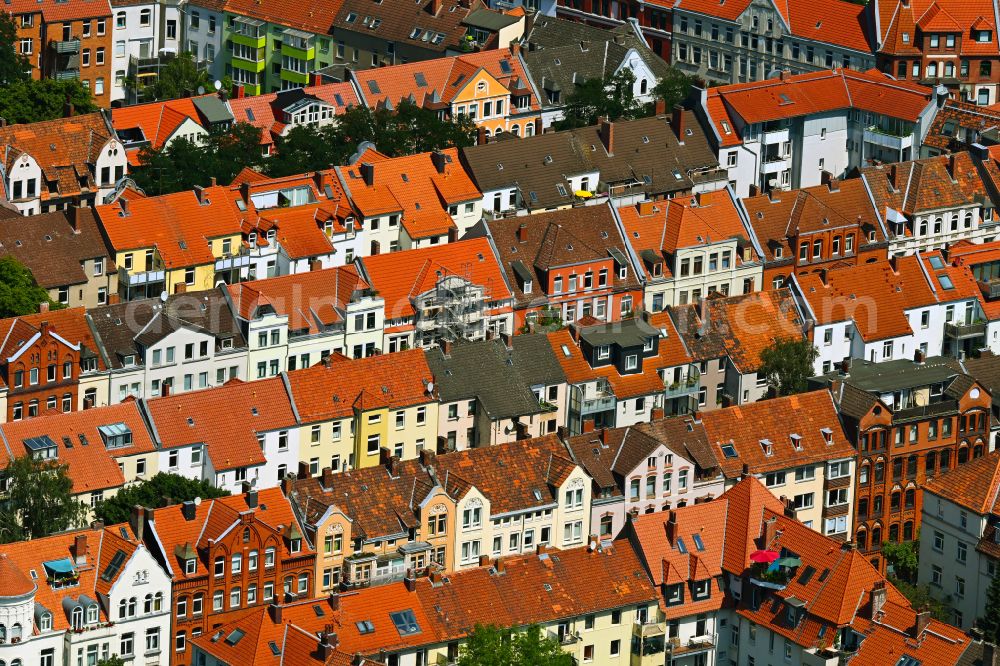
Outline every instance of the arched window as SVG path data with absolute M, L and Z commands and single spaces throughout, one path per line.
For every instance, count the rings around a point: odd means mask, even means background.
M 963 444 L 958 451 L 957 460 L 958 464 L 963 464 L 968 461 L 969 451 L 967 444 Z
M 7 630 L 5 625 L 4 624 L 0 624 L 0 641 L 6 641 L 7 635 Z
M 925 461 L 925 472 L 927 475 L 931 475 L 935 473 L 937 455 L 935 451 L 931 451 L 926 454 Z
M 646 94 L 648 91 L 648 82 L 645 78 L 640 81 L 640 94 Z
M 249 527 L 245 527 L 247 528 L 244 528 L 242 537 L 244 543 L 249 543 L 251 536 L 251 531 Z
M 868 535 L 867 531 L 863 528 L 859 528 L 857 532 L 856 537 L 857 548 L 862 551 L 867 550 L 868 542 Z
M 163 596 L 162 592 L 158 592 L 154 595 L 153 602 L 153 611 L 158 612 L 162 610 L 162 606 Z
M 527 122 L 525 125 L 525 136 L 528 137 L 533 136 L 535 132 L 535 126 L 534 122 Z
M 982 443 L 978 443 L 974 446 L 973 453 L 973 459 L 981 457 L 984 453 L 984 447 Z
M 890 510 L 893 512 L 898 512 L 900 509 L 901 494 L 898 490 L 891 492 L 890 501 Z
M 515 136 L 520 136 L 520 126 L 517 124 L 513 124 L 510 129 L 510 132 Z
M 136 615 L 137 607 L 137 601 L 136 597 L 131 597 L 128 602 L 128 617 L 133 617 Z
M 880 461 L 875 463 L 874 470 L 874 479 L 876 483 L 882 482 L 884 479 L 884 463 Z
M 83 617 L 84 615 L 82 606 L 76 606 L 72 612 L 72 624 L 73 628 L 82 628 L 83 624 Z
M 308 589 L 308 575 L 305 573 L 301 573 L 298 577 L 298 585 L 297 592 L 300 594 L 305 594 Z
M 99 620 L 99 607 L 95 604 L 91 604 L 87 609 L 87 624 L 96 624 Z
M 903 541 L 912 541 L 913 537 L 913 521 L 908 521 L 904 523 L 903 530 Z
M 915 488 L 910 488 L 905 491 L 904 500 L 904 508 L 909 509 L 913 509 L 915 506 Z
M 148 614 L 152 612 L 153 608 L 153 594 L 145 594 L 144 600 L 143 613 Z
M 871 535 L 871 542 L 873 550 L 880 547 L 882 542 L 882 530 L 880 526 L 876 526 L 872 528 Z
M 892 524 L 889 528 L 889 541 L 893 543 L 898 542 L 899 538 L 899 524 Z

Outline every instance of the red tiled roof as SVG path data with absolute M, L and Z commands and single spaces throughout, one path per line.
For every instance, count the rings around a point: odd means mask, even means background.
M 245 122 L 261 129 L 261 144 L 273 144 L 276 137 L 284 134 L 287 127 L 279 105 L 280 93 L 267 94 L 229 99 L 229 105 L 236 122 Z M 302 93 L 314 97 L 331 105 L 335 115 L 341 115 L 350 108 L 359 104 L 359 100 L 352 84 L 348 82 L 303 87 Z
M 161 444 L 165 449 L 196 444 L 204 444 L 213 467 L 217 472 L 246 466 L 263 464 L 265 459 L 256 434 L 296 426 L 296 419 L 288 394 L 280 377 L 250 382 L 231 381 L 222 386 L 198 391 L 190 391 L 148 401 L 148 408 Z
M 960 43 L 958 53 L 951 51 L 951 55 L 984 55 L 997 57 L 998 53 L 997 36 L 993 23 L 995 17 L 993 4 L 988 0 L 914 0 L 880 1 L 875 4 L 881 34 L 876 36 L 880 44 L 878 51 L 885 54 L 902 55 L 919 54 L 918 41 L 918 30 L 926 35 L 932 32 L 957 34 Z M 993 32 L 989 42 L 979 42 L 972 38 L 972 32 L 978 24 Z
M 69 2 L 62 2 L 58 0 L 12 0 L 4 7 L 5 11 L 13 15 L 24 13 L 36 13 L 41 12 L 46 23 L 70 21 L 89 18 L 110 17 L 112 13 L 111 6 L 107 0 L 73 0 Z
M 194 102 L 195 98 L 190 97 L 122 107 L 113 109 L 111 113 L 112 124 L 117 132 L 136 129 L 141 130 L 151 149 L 160 149 L 184 121 L 190 119 L 201 127 L 200 117 Z M 128 150 L 130 164 L 138 164 L 138 154 L 141 148 L 133 148 Z
M 400 252 L 368 256 L 360 259 L 363 274 L 385 302 L 387 320 L 414 316 L 413 300 L 416 296 L 434 288 L 441 276 L 448 275 L 459 276 L 485 288 L 485 301 L 502 301 L 511 299 L 511 295 L 488 239 L 484 238 L 473 238 L 443 245 L 437 245 Z
M 986 515 L 992 513 L 1000 513 L 1000 452 L 995 451 L 969 462 L 924 483 L 923 489 L 966 508 L 980 515 Z
M 270 0 L 265 4 L 255 0 L 224 0 L 226 11 L 237 15 L 262 20 L 279 25 L 302 30 L 321 35 L 332 35 L 334 19 L 342 4 L 342 0 L 325 1 L 321 0 Z

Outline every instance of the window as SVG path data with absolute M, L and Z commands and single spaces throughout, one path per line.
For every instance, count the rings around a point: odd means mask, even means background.
M 159 651 L 159 628 L 157 627 L 146 629 L 145 638 L 145 649 L 147 653 Z

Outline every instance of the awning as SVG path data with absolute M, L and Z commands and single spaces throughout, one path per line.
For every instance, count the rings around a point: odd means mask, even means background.
M 72 561 L 68 558 L 63 558 L 42 563 L 48 575 L 62 574 L 65 575 L 74 573 L 74 567 Z

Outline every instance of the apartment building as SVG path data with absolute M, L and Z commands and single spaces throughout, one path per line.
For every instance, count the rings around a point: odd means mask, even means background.
M 989 1 L 958 2 L 951 0 L 940 2 L 915 2 L 899 0 L 879 0 L 873 3 L 869 14 L 873 23 L 878 67 L 897 78 L 947 86 L 952 96 L 964 102 L 984 106 L 997 103 L 1000 84 L 1000 56 L 995 25 L 997 5 Z
M 123 404 L 67 413 L 52 413 L 27 421 L 0 424 L 0 438 L 4 445 L 3 467 L 7 466 L 16 458 L 30 456 L 37 460 L 54 460 L 67 466 L 67 473 L 72 482 L 71 495 L 78 501 L 91 508 L 116 494 L 121 488 L 152 477 L 159 469 L 159 462 L 152 435 L 137 404 L 131 402 Z
M 471 238 L 456 242 L 400 252 L 362 257 L 357 264 L 359 273 L 385 301 L 385 329 L 381 349 L 390 353 L 415 347 L 427 347 L 443 341 L 454 341 L 459 339 L 482 340 L 488 335 L 514 332 L 513 296 L 489 240 L 485 238 Z
M 952 622 L 958 627 L 968 630 L 985 614 L 988 590 L 997 573 L 1000 552 L 998 491 L 1000 454 L 992 452 L 929 481 L 923 486 L 922 529 L 918 582 L 928 587 L 934 597 L 946 603 L 950 608 Z
M 382 108 L 392 110 L 405 100 L 451 118 L 465 116 L 473 121 L 487 139 L 508 132 L 515 136 L 531 136 L 543 130 L 541 106 L 528 74 L 516 51 L 509 47 L 456 56 L 351 72 L 352 79 L 361 95 L 361 101 L 371 109 Z
M 996 240 L 1000 237 L 1000 227 L 991 201 L 972 155 L 962 152 L 938 157 L 863 168 L 861 174 L 874 202 L 880 220 L 890 235 L 888 251 L 890 255 L 910 254 L 942 248 L 962 239 L 978 243 Z
M 756 82 L 724 85 L 703 91 L 696 109 L 711 132 L 710 141 L 738 197 L 749 196 L 754 185 L 760 193 L 775 189 L 797 189 L 821 184 L 823 171 L 840 178 L 853 168 L 868 165 L 874 160 L 889 162 L 907 161 L 917 156 L 943 93 L 908 82 L 901 82 L 877 71 L 858 72 L 845 68 L 802 74 L 783 72 L 777 77 Z
M 920 157 L 931 157 L 949 153 L 970 150 L 976 144 L 988 146 L 996 143 L 996 129 L 1000 115 L 999 111 L 971 103 L 950 99 L 939 109 L 927 134 L 924 139 Z
M 197 503 L 192 501 L 153 510 L 137 507 L 132 518 L 137 537 L 145 543 L 168 577 L 166 610 L 172 611 L 169 628 L 170 634 L 164 637 L 171 666 L 188 666 L 196 663 L 190 642 L 214 630 L 216 614 L 284 600 L 314 597 L 316 588 L 312 572 L 316 551 L 304 537 L 302 527 L 289 502 L 276 487 Z
M 788 4 L 756 3 L 747 0 L 721 5 L 703 0 L 686 0 L 673 7 L 670 39 L 671 63 L 686 73 L 720 85 L 757 81 L 771 77 L 775 71 L 806 73 L 839 68 L 864 71 L 876 66 L 870 38 L 868 17 L 864 7 L 840 0 L 823 9 L 805 0 L 793 0 Z
M 112 99 L 112 8 L 106 0 L 94 2 L 73 2 L 13 0 L 4 7 L 14 20 L 17 28 L 18 50 L 30 62 L 32 79 L 50 78 L 58 80 L 77 79 L 87 88 L 98 106 L 108 108 Z
M 605 428 L 567 438 L 563 441 L 573 460 L 583 467 L 593 482 L 591 523 L 595 534 L 605 543 L 617 538 L 629 520 L 643 514 L 654 513 L 707 501 L 722 494 L 725 490 L 724 479 L 700 422 L 689 416 L 654 420 L 623 428 Z
M 313 476 L 328 466 L 336 471 L 377 466 L 380 460 L 382 447 L 400 460 L 415 459 L 423 449 L 435 450 L 437 446 L 438 403 L 434 395 L 433 376 L 422 350 L 414 349 L 354 360 L 334 353 L 318 364 L 288 373 L 281 378 L 287 383 L 298 422 L 298 438 L 301 442 L 300 460 L 305 463 Z M 296 466 L 288 466 L 285 471 L 294 471 Z
M 233 381 L 213 389 L 187 392 L 141 402 L 155 434 L 160 470 L 198 480 L 204 480 L 231 492 L 240 492 L 246 483 L 257 490 L 277 487 L 289 470 L 297 469 L 302 449 L 298 419 L 284 378 L 276 377 L 252 382 Z
M 69 117 L 27 124 L 0 126 L 0 143 L 4 156 L 0 173 L 3 183 L 2 202 L 26 215 L 67 209 L 71 206 L 99 206 L 108 194 L 114 191 L 116 184 L 126 173 L 127 161 L 125 149 L 117 138 L 109 119 L 103 112 L 74 116 L 71 108 Z M 57 6 L 76 7 L 79 2 Z
M 702 299 L 699 303 L 671 308 L 668 312 L 682 342 L 690 357 L 695 374 L 700 378 L 697 390 L 697 410 L 705 411 L 724 405 L 752 403 L 765 397 L 769 390 L 769 378 L 760 372 L 762 351 L 778 340 L 803 339 L 803 324 L 794 300 L 788 290 L 780 289 L 727 297 L 713 295 Z
M 111 4 L 114 16 L 113 29 L 110 40 L 115 45 L 111 65 L 113 84 L 110 95 L 111 102 L 134 103 L 142 98 L 142 87 L 154 83 L 159 73 L 159 69 L 173 57 L 189 49 L 183 40 L 185 18 L 182 3 L 156 0 L 113 0 Z M 191 54 L 197 62 L 199 54 L 196 49 Z
M 885 230 L 882 218 L 871 199 L 864 179 L 856 178 L 840 180 L 827 173 L 822 176 L 823 184 L 791 191 L 771 190 L 766 193 L 743 198 L 740 203 L 746 212 L 752 234 L 762 252 L 764 289 L 785 287 L 791 275 L 809 273 L 844 265 L 854 265 L 887 258 L 889 235 Z
M 111 110 L 111 120 L 117 136 L 124 144 L 130 167 L 141 165 L 140 154 L 143 149 L 162 150 L 181 137 L 197 145 L 202 143 L 211 131 L 223 131 L 229 129 L 235 120 L 227 104 L 218 94 L 207 94 L 119 107 Z M 142 6 L 129 5 L 125 11 Z
M 17 214 L 7 209 L 0 210 L 0 257 L 11 256 L 29 269 L 37 284 L 48 292 L 50 300 L 66 307 L 84 307 L 91 308 L 107 304 L 112 295 L 117 295 L 117 275 L 109 252 L 104 243 L 92 209 L 72 207 L 65 211 L 39 214 L 15 221 L 7 218 L 17 218 Z
M 86 316 L 107 369 L 104 386 L 96 387 L 101 395 L 97 400 L 112 404 L 122 402 L 129 398 L 151 398 L 223 385 L 231 379 L 259 378 L 259 374 L 251 374 L 248 364 L 248 342 L 221 288 L 207 291 L 182 293 L 163 298 L 120 303 L 90 310 Z M 283 368 L 272 368 L 274 375 Z
M 532 334 L 513 336 L 503 334 L 499 337 L 476 342 L 457 341 L 426 350 L 427 363 L 433 374 L 438 402 L 438 431 L 447 452 L 497 444 L 554 433 L 566 422 L 568 391 L 565 375 L 544 334 Z
M 0 546 L 0 567 L 3 571 L 0 604 L 2 609 L 0 659 L 10 664 L 96 663 L 112 654 L 157 665 L 170 663 L 170 601 L 171 580 L 139 537 L 125 524 L 108 526 L 98 526 Z
M 845 375 L 834 373 L 818 379 L 818 383 L 830 385 L 845 431 L 857 450 L 857 466 L 854 515 L 856 520 L 854 539 L 860 552 L 878 569 L 885 564 L 880 550 L 883 542 L 901 543 L 913 540 L 920 531 L 924 493 L 920 490 L 929 480 L 982 456 L 989 450 L 991 399 L 986 389 L 968 375 L 953 368 L 944 357 L 916 361 L 900 360 L 878 363 L 854 362 Z
M 680 337 L 665 315 L 648 319 L 633 318 L 614 323 L 575 324 L 569 330 L 564 329 L 548 334 L 552 350 L 561 365 L 569 386 L 569 404 L 566 423 L 569 433 L 578 434 L 600 428 L 624 427 L 648 421 L 656 415 L 686 413 L 692 410 L 693 396 L 698 394 L 698 375 Z
M 708 294 L 719 293 L 725 296 L 749 293 L 762 288 L 761 253 L 749 234 L 731 191 L 724 189 L 656 202 L 646 201 L 616 210 L 633 255 L 639 258 L 644 282 L 644 308 L 653 312 L 663 311 L 667 306 L 695 303 Z
M 1000 314 L 996 302 L 1000 293 L 994 293 L 994 284 L 997 280 L 996 271 L 1000 266 L 1000 245 L 996 242 L 977 244 L 960 240 L 945 250 L 929 253 L 924 256 L 924 264 L 932 276 L 932 281 L 939 285 L 943 278 L 957 296 L 974 297 L 975 303 L 967 301 L 946 311 L 945 336 L 945 346 L 954 356 L 976 356 L 980 350 L 988 349 L 996 353 L 1000 348 Z
M 359 217 L 358 223 L 366 232 L 369 246 L 362 248 L 362 256 L 372 255 L 448 243 L 455 240 L 481 219 L 481 194 L 458 163 L 456 148 L 390 159 L 370 147 L 360 151 L 349 165 L 334 168 L 342 187 Z

